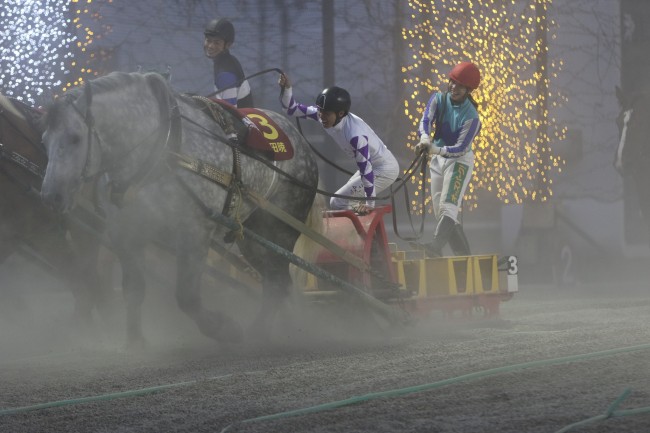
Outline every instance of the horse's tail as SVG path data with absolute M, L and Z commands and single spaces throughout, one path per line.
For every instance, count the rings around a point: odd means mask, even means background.
M 314 263 L 320 250 L 319 244 L 306 235 L 301 234 L 297 240 L 293 249 L 293 253 L 304 260 L 310 263 Z M 324 229 L 323 218 L 322 214 L 325 209 L 325 198 L 320 194 L 316 194 L 305 223 L 309 228 L 322 235 Z M 308 288 L 308 279 L 309 273 L 296 265 L 290 264 L 290 273 L 293 283 L 294 288 L 301 290 Z

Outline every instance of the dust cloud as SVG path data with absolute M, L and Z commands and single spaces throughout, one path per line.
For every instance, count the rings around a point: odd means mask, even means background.
M 109 312 L 94 310 L 91 322 L 75 317 L 75 301 L 66 281 L 54 276 L 28 259 L 16 254 L 8 259 L 0 268 L 0 291 L 3 300 L 0 306 L 0 363 L 62 355 L 69 356 L 78 353 L 125 353 L 134 348 L 126 348 L 126 312 L 120 284 L 121 274 L 117 262 L 103 261 L 101 265 L 114 267 L 111 271 L 114 302 Z M 338 297 L 327 297 L 320 299 L 294 294 L 285 303 L 276 317 L 271 335 L 271 343 L 262 345 L 265 349 L 294 351 L 315 350 L 324 346 L 374 342 L 395 336 L 395 332 L 386 321 L 370 312 L 352 298 Z M 157 356 L 173 353 L 177 357 L 184 352 L 205 354 L 234 350 L 239 352 L 256 351 L 260 346 L 260 342 L 248 338 L 240 345 L 221 345 L 201 334 L 193 320 L 177 307 L 175 295 L 176 275 L 174 257 L 166 251 L 153 248 L 147 251 L 147 285 L 143 307 L 143 331 L 146 341 L 146 347 L 134 349 Z M 246 328 L 250 326 L 261 305 L 261 288 L 253 285 L 233 287 L 207 272 L 203 277 L 202 294 L 204 306 L 209 309 L 225 311 Z

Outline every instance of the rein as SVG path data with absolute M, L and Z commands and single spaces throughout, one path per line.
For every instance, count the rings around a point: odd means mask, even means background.
M 271 162 L 253 152 L 249 151 L 245 148 L 240 148 L 243 153 L 252 158 L 264 164 L 269 168 L 280 174 L 292 183 L 298 186 L 315 192 L 324 196 L 355 200 L 359 200 L 361 197 L 337 194 L 333 193 L 306 185 L 301 181 L 280 169 Z M 209 136 L 231 147 L 235 146 L 234 145 L 206 128 L 187 116 L 181 114 L 182 119 L 200 128 Z M 396 182 L 400 185 L 393 190 L 396 192 L 403 187 L 405 182 L 415 175 L 412 169 L 421 160 L 421 156 L 417 156 L 406 171 L 410 174 L 406 177 Z M 391 198 L 392 193 L 388 195 L 378 196 L 373 199 L 377 200 L 387 200 Z
M 408 213 L 409 220 L 414 233 L 413 222 L 411 217 L 408 191 L 406 187 L 407 182 L 417 173 L 414 169 L 417 165 L 421 166 L 421 174 L 426 184 L 426 155 L 422 153 L 414 159 L 409 167 L 405 172 L 409 174 L 405 178 L 400 178 L 391 186 L 389 194 L 375 197 L 375 200 L 386 200 L 390 199 L 395 210 L 394 197 L 399 190 L 403 187 L 405 188 L 405 202 Z M 351 200 L 359 200 L 360 197 L 337 194 L 333 193 L 306 185 L 298 179 L 285 172 L 267 160 L 252 152 L 247 151 L 245 147 L 240 149 L 248 156 L 262 163 L 272 170 L 279 174 L 296 186 L 313 191 L 324 196 L 341 198 Z M 396 213 L 392 212 L 393 223 L 394 231 L 399 238 L 405 240 L 419 240 L 424 230 L 425 214 L 423 210 L 422 218 L 419 231 L 415 237 L 402 237 L 397 229 Z M 231 147 L 235 146 L 234 145 L 186 116 L 181 115 L 182 119 L 196 126 L 201 129 L 209 136 Z M 213 173 L 213 169 L 205 169 L 206 163 L 199 161 L 192 163 L 193 167 L 203 167 L 202 169 Z M 424 208 L 425 199 L 425 194 L 422 194 L 422 207 Z
M 305 136 L 303 132 L 301 127 L 300 118 L 296 118 L 296 122 L 297 128 L 300 133 L 308 144 L 313 152 L 326 163 L 339 171 L 344 173 L 350 176 L 352 176 L 354 173 L 338 165 L 323 155 Z M 284 89 L 281 90 L 284 91 Z
M 404 186 L 406 182 L 414 175 L 413 168 L 419 163 L 420 159 L 418 155 L 414 160 L 411 165 L 407 170 L 410 174 L 404 179 L 398 179 L 399 185 L 395 188 L 391 186 L 389 195 L 379 196 L 375 197 L 375 200 L 391 200 L 394 204 L 394 196 L 397 191 Z M 294 184 L 307 189 L 313 188 L 305 185 L 300 181 L 292 177 L 270 163 L 266 160 L 251 152 L 245 152 L 246 155 L 258 160 L 288 179 Z M 246 80 L 271 72 L 284 73 L 280 68 L 266 69 L 245 77 L 232 85 L 208 94 L 207 97 L 211 97 L 231 88 L 237 87 Z M 311 150 L 325 162 L 340 171 L 349 175 L 354 173 L 339 166 L 322 155 L 303 134 L 300 124 L 299 119 L 296 119 L 297 129 L 310 146 Z M 316 188 L 314 192 L 325 196 L 358 201 L 359 197 L 336 194 Z M 229 146 L 234 147 L 231 143 L 225 140 L 183 115 L 184 119 L 194 124 L 207 132 L 212 137 L 224 143 Z M 405 187 L 405 199 L 408 204 L 408 193 Z M 410 210 L 409 212 L 409 220 L 411 219 Z M 424 193 L 423 195 L 423 206 L 424 204 Z M 423 227 L 424 221 L 421 222 Z
M 271 72 L 277 72 L 281 74 L 284 72 L 278 68 L 269 68 L 271 69 L 266 69 L 245 77 L 231 85 L 217 90 L 205 96 L 208 97 L 212 97 L 227 90 L 238 87 L 245 81 L 252 78 Z

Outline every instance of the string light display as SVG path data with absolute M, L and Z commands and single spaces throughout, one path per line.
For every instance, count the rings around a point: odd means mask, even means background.
M 556 23 L 546 20 L 546 11 L 553 0 L 533 0 L 526 2 L 511 0 L 429 0 L 409 0 L 412 27 L 401 30 L 411 54 L 409 63 L 402 70 L 409 95 L 404 102 L 404 113 L 413 126 L 408 138 L 408 147 L 413 148 L 418 140 L 416 131 L 428 98 L 434 90 L 446 91 L 447 75 L 453 66 L 462 61 L 471 61 L 478 65 L 481 72 L 481 86 L 472 93 L 479 106 L 482 129 L 472 146 L 476 157 L 474 175 L 465 195 L 465 203 L 470 210 L 478 207 L 478 197 L 487 194 L 503 203 L 521 203 L 526 200 L 547 201 L 552 195 L 552 173 L 561 171 L 564 161 L 551 153 L 550 142 L 564 139 L 566 130 L 550 117 L 548 109 L 556 106 L 565 99 L 562 95 L 549 92 L 550 80 L 556 77 L 563 63 L 549 58 L 540 67 L 539 56 L 547 56 L 547 46 L 538 38 L 541 31 L 550 38 L 555 38 L 549 31 Z M 431 200 L 427 185 L 419 184 L 416 194 L 426 194 L 426 207 Z M 420 200 L 416 197 L 411 203 L 412 211 L 422 212 Z
M 70 0 L 72 11 L 72 16 L 71 21 L 78 36 L 76 43 L 76 57 L 71 66 L 74 70 L 69 81 L 62 88 L 63 92 L 83 84 L 85 80 L 93 79 L 108 72 L 103 66 L 111 60 L 113 53 L 111 49 L 101 48 L 92 51 L 90 47 L 96 40 L 100 40 L 112 31 L 112 26 L 101 24 L 102 17 L 98 10 L 98 4 L 93 8 L 93 0 Z M 113 0 L 102 0 L 101 4 L 108 5 L 113 4 Z M 92 29 L 90 26 L 91 22 L 93 24 Z M 93 28 L 97 28 L 96 32 Z
M 32 105 L 42 101 L 44 95 L 56 95 L 65 90 L 83 83 L 84 77 L 98 75 L 90 65 L 95 59 L 96 53 L 85 56 L 88 47 L 95 38 L 94 31 L 81 23 L 99 19 L 96 13 L 89 9 L 92 0 L 53 0 L 45 2 L 41 0 L 4 0 L 0 13 L 0 92 Z

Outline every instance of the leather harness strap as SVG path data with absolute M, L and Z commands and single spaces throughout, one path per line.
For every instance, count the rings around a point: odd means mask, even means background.
M 238 184 L 238 188 L 239 195 L 244 194 L 256 205 L 287 224 L 299 232 L 304 234 L 342 259 L 349 264 L 362 271 L 372 273 L 371 267 L 360 258 L 349 251 L 341 247 L 321 234 L 312 229 L 299 220 L 273 204 L 264 197 Z M 227 188 L 232 188 L 233 181 L 237 182 L 237 179 L 229 173 L 224 172 L 208 163 L 184 155 L 174 154 L 177 159 L 177 164 L 181 167 L 197 174 Z
M 233 159 L 232 175 L 227 184 L 223 184 L 227 189 L 227 195 L 222 212 L 223 215 L 230 216 L 232 210 L 239 207 L 240 194 L 235 192 L 237 192 L 241 177 L 241 154 L 238 146 L 232 145 Z M 192 98 L 203 103 L 215 122 L 223 129 L 226 134 L 235 133 L 235 129 L 229 113 L 217 103 L 205 97 L 195 94 Z M 214 171 L 211 167 L 204 168 L 203 163 L 199 160 L 192 160 L 190 157 L 188 164 L 200 164 L 196 168 L 200 170 L 206 170 L 204 174 L 197 170 L 197 173 L 211 180 L 210 176 L 215 175 Z M 219 180 L 213 179 L 216 182 L 222 184 Z

